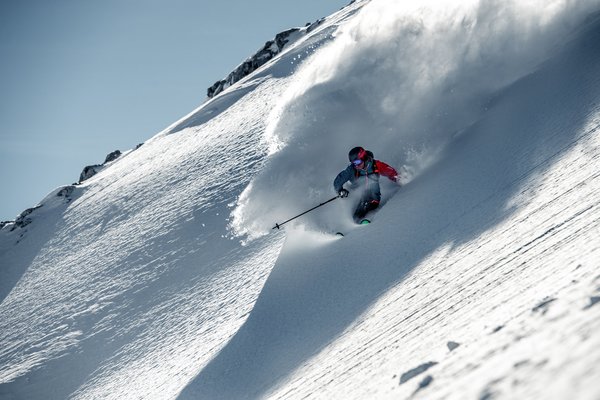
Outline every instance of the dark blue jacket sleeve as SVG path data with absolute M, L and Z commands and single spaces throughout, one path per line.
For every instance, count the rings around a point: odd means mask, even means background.
M 353 169 L 352 165 L 349 165 L 346 169 L 340 172 L 336 177 L 333 184 L 335 192 L 338 193 L 342 189 L 344 184 L 349 181 L 351 181 L 354 175 L 353 173 Z

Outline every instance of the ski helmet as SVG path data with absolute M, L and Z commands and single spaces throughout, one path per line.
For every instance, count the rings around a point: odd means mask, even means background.
M 355 160 L 359 160 L 359 159 L 364 161 L 366 157 L 366 150 L 362 147 L 353 147 L 349 152 L 348 157 L 350 162 L 354 162 Z

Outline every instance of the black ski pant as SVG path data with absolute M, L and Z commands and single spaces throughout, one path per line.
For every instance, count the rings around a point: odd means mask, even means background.
M 370 197 L 366 197 L 361 199 L 357 206 L 353 215 L 353 218 L 356 223 L 360 223 L 369 212 L 374 210 L 379 207 L 379 200 Z

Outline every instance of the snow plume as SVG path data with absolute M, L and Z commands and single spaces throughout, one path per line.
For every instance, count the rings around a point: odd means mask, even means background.
M 450 141 L 475 122 L 494 104 L 494 97 L 505 87 L 532 72 L 563 44 L 589 13 L 598 9 L 600 1 L 521 1 L 487 0 L 461 2 L 432 0 L 416 2 L 372 0 L 354 18 L 338 28 L 334 40 L 320 50 L 302 66 L 280 105 L 273 113 L 266 134 L 271 146 L 272 155 L 265 168 L 243 195 L 233 217 L 233 226 L 238 233 L 265 232 L 274 224 L 333 196 L 332 180 L 347 164 L 346 154 L 350 147 L 360 145 L 372 150 L 377 158 L 397 167 L 404 166 L 410 174 L 417 174 L 443 156 L 443 150 Z M 302 222 L 324 229 L 349 219 L 348 202 L 336 201 L 326 213 L 318 212 L 302 218 Z

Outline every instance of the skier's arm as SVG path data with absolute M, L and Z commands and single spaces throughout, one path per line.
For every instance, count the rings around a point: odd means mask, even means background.
M 380 175 L 382 175 L 395 182 L 398 182 L 400 178 L 398 173 L 394 168 L 387 164 L 381 161 L 377 160 L 376 161 L 377 165 Z
M 334 189 L 336 193 L 338 193 L 343 189 L 343 185 L 347 182 L 351 180 L 352 176 L 352 168 L 350 165 L 349 167 L 339 173 L 336 177 L 333 183 Z

